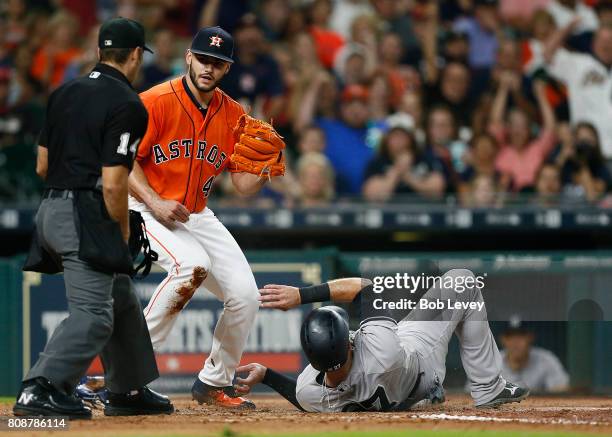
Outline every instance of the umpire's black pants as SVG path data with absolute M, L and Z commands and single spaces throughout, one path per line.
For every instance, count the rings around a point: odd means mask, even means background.
M 79 380 L 86 372 L 94 358 L 100 353 L 105 370 L 106 384 L 110 391 L 120 393 L 137 389 L 151 382 L 159 376 L 149 334 L 139 301 L 135 293 L 129 275 L 112 275 L 94 270 L 78 257 L 79 241 L 74 218 L 74 208 L 72 199 L 52 198 L 43 200 L 36 217 L 36 224 L 39 240 L 44 247 L 63 264 L 69 316 L 57 327 L 37 361 L 23 381 L 39 377 L 47 378 L 58 390 L 71 394 Z

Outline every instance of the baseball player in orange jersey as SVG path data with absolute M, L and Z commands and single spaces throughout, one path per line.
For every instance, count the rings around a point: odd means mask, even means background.
M 271 126 L 245 115 L 243 108 L 216 86 L 228 71 L 232 62 L 233 42 L 231 35 L 219 27 L 200 29 L 186 53 L 187 74 L 155 86 L 140 95 L 149 113 L 149 123 L 146 135 L 139 145 L 133 172 L 130 177 L 130 208 L 141 211 L 152 247 L 159 255 L 158 263 L 168 274 L 154 292 L 144 312 L 154 347 L 158 348 L 168 335 L 180 311 L 199 288 L 204 288 L 224 302 L 224 309 L 214 331 L 212 349 L 192 388 L 192 396 L 199 402 L 231 408 L 255 408 L 252 402 L 236 395 L 232 388 L 233 378 L 259 307 L 257 286 L 246 258 L 230 233 L 206 205 L 215 178 L 226 168 L 230 171 L 234 187 L 242 194 L 255 194 L 270 177 L 284 174 L 282 151 L 284 143 Z

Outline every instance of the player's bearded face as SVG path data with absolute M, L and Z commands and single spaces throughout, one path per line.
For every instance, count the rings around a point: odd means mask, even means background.
M 191 81 L 200 92 L 211 92 L 218 84 L 218 83 L 227 72 L 229 68 L 228 63 L 213 57 L 207 56 L 192 54 L 189 64 L 189 68 L 188 70 Z

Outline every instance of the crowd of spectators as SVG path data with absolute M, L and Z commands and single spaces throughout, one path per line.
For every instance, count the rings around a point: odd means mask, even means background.
M 220 25 L 235 35 L 235 61 L 220 87 L 257 117 L 271 121 L 287 141 L 287 176 L 268 185 L 254 201 L 259 204 L 317 207 L 340 201 L 417 203 L 449 200 L 471 207 L 498 207 L 518 200 L 546 206 L 581 203 L 609 206 L 612 182 L 612 1 L 606 0 L 36 0 L 4 0 L 0 5 L 0 201 L 33 202 L 40 196 L 41 183 L 34 174 L 36 139 L 44 117 L 46 97 L 64 82 L 87 72 L 95 65 L 98 23 L 117 14 L 142 21 L 155 54 L 147 56 L 137 87 L 140 91 L 184 72 L 184 54 L 192 35 L 202 26 Z M 241 198 L 220 178 L 214 199 L 226 205 L 250 205 L 254 200 Z

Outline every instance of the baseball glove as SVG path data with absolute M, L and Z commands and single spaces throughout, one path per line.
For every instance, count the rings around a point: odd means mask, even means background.
M 149 273 L 153 262 L 158 260 L 158 254 L 151 249 L 149 240 L 147 236 L 145 223 L 140 213 L 134 210 L 129 210 L 129 215 L 130 235 L 128 243 L 130 254 L 134 263 L 141 262 L 133 269 L 131 277 L 145 278 Z M 142 251 L 142 259 L 140 257 Z M 140 273 L 140 276 L 136 276 Z
M 234 151 L 231 157 L 230 172 L 246 172 L 257 175 L 271 177 L 284 175 L 285 169 L 285 165 L 283 155 L 283 151 L 285 144 L 282 138 L 275 130 L 271 124 L 256 119 L 244 113 L 239 119 L 233 132 L 236 141 Z

